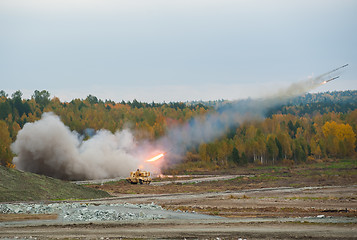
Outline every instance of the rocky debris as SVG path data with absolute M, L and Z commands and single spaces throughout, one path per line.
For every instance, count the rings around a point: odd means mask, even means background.
M 74 211 L 70 212 L 66 212 L 64 216 L 63 217 L 64 220 L 69 221 L 107 221 L 130 220 L 135 220 L 150 219 L 154 219 L 152 220 L 163 218 L 159 215 L 155 215 L 147 214 L 141 211 L 138 213 L 134 213 L 126 212 L 122 213 L 115 210 L 93 210 L 88 208 L 84 208 L 82 209 L 77 209 Z
M 154 210 L 152 209 L 158 210 L 156 209 L 163 210 L 163 208 L 161 206 L 157 205 L 152 202 L 151 204 L 136 204 L 124 203 L 123 205 L 126 207 L 134 208 L 145 209 L 150 209 Z M 110 206 L 114 206 L 119 204 L 110 204 Z
M 0 204 L 0 213 L 8 214 L 12 213 L 21 214 L 58 214 L 60 219 L 64 221 L 108 221 L 131 220 L 160 219 L 164 217 L 160 214 L 151 214 L 144 211 L 145 209 L 154 210 L 160 210 L 164 211 L 162 207 L 154 204 L 155 203 L 147 204 L 100 204 L 102 205 L 94 204 L 66 203 L 38 204 L 32 204 L 21 203 L 17 204 Z

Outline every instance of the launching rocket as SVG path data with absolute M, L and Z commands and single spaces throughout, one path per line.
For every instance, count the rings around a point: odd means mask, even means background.
M 322 75 L 327 75 L 337 71 L 343 68 L 348 66 L 350 64 L 346 64 L 342 66 L 332 70 L 331 71 L 324 74 Z
M 334 77 L 330 79 L 325 81 L 325 83 L 332 81 L 340 77 L 341 76 L 336 76 L 338 77 Z
M 316 78 L 317 81 L 322 80 L 323 80 L 321 83 L 320 82 L 321 85 L 326 84 L 326 83 L 334 80 L 340 77 L 341 76 L 334 76 L 334 78 L 332 73 L 336 72 L 341 69 L 348 66 L 348 64 L 346 64 L 342 66 L 332 70 L 324 74 L 323 74 Z M 326 80 L 325 80 L 322 79 L 326 78 L 325 79 L 328 77 L 330 78 Z

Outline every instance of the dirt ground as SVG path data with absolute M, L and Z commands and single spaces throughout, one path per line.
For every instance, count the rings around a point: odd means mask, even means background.
M 357 233 L 357 185 L 347 186 L 327 186 L 294 188 L 290 187 L 264 188 L 219 192 L 156 194 L 122 194 L 112 198 L 92 200 L 91 203 L 149 203 L 154 202 L 168 209 L 187 211 L 194 211 L 214 215 L 223 216 L 223 218 L 215 220 L 208 219 L 196 220 L 165 219 L 149 221 L 106 222 L 88 223 L 38 224 L 19 224 L 0 226 L 0 238 L 5 238 L 70 239 L 194 239 L 327 239 L 356 239 Z
M 83 223 L 43 224 L 19 224 L 0 226 L 0 238 L 9 237 L 48 239 L 76 239 L 80 238 L 103 239 L 246 239 L 356 239 L 357 233 L 357 169 L 354 165 L 347 167 L 335 167 L 327 164 L 325 169 L 318 165 L 314 167 L 282 168 L 269 169 L 265 168 L 252 171 L 247 169 L 236 174 L 247 176 L 235 176 L 224 180 L 209 176 L 212 180 L 199 182 L 199 177 L 174 178 L 170 183 L 168 179 L 155 179 L 161 184 L 145 185 L 132 185 L 122 180 L 103 184 L 94 184 L 86 186 L 107 191 L 114 197 L 103 199 L 91 200 L 90 202 L 99 204 L 104 203 L 155 203 L 169 210 L 195 212 L 223 217 L 215 220 L 209 219 L 194 220 L 170 219 L 164 219 L 149 221 L 132 221 Z M 192 182 L 192 178 L 198 181 Z
M 0 214 L 0 222 L 15 221 L 35 220 L 44 220 L 57 219 L 58 215 L 56 214 Z
M 324 186 L 319 187 L 310 187 L 294 188 L 288 187 L 266 188 L 220 192 L 192 193 L 160 194 L 149 194 L 121 195 L 108 201 L 122 203 L 126 202 L 133 203 L 149 203 L 153 202 L 167 209 L 195 212 L 226 217 L 301 217 L 322 215 L 340 217 L 357 217 L 357 186 Z
M 233 191 L 262 188 L 289 187 L 326 186 L 341 186 L 357 184 L 357 160 L 349 160 L 345 162 L 330 162 L 312 165 L 303 165 L 291 167 L 272 167 L 250 168 L 244 168 L 236 170 L 235 174 L 229 173 L 228 174 L 220 172 L 218 176 L 212 176 L 212 173 L 208 178 L 204 175 L 201 177 L 195 175 L 193 179 L 189 177 L 161 178 L 154 178 L 153 184 L 147 185 L 133 185 L 129 184 L 124 180 L 116 181 L 103 184 L 87 184 L 88 187 L 104 190 L 115 196 L 123 194 L 149 194 L 172 193 L 193 193 L 216 192 Z M 206 181 L 198 181 L 203 178 Z M 206 179 L 212 179 L 209 181 Z
M 130 239 L 228 239 L 284 239 L 356 239 L 356 226 L 349 224 L 309 224 L 289 223 L 285 224 L 279 223 L 263 222 L 251 223 L 229 222 L 190 221 L 157 221 L 155 222 L 110 223 L 86 224 L 56 225 L 49 226 L 45 225 L 39 226 L 8 227 L 1 230 L 0 237 L 6 236 L 7 237 L 27 239 Z
M 176 178 L 170 182 L 170 178 L 160 178 L 150 185 L 132 185 L 123 180 L 101 185 L 88 185 L 88 187 L 104 190 L 117 197 L 118 201 L 125 201 L 135 203 L 148 203 L 153 202 L 162 206 L 167 209 L 198 212 L 213 215 L 217 215 L 225 217 L 301 217 L 314 215 L 324 215 L 346 217 L 357 217 L 357 174 L 356 161 L 348 161 L 344 162 L 335 162 L 312 165 L 305 165 L 293 167 L 255 168 L 256 169 L 245 168 L 240 170 L 239 175 L 226 174 L 224 179 L 220 176 L 185 178 Z

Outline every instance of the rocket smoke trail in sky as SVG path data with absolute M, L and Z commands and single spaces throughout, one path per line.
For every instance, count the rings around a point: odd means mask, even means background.
M 291 84 L 289 87 L 280 90 L 276 93 L 261 99 L 250 99 L 243 101 L 238 101 L 232 102 L 216 110 L 216 112 L 194 118 L 183 126 L 176 127 L 168 130 L 166 135 L 158 141 L 166 149 L 172 148 L 174 152 L 180 154 L 189 149 L 203 142 L 208 142 L 212 141 L 226 133 L 229 128 L 236 126 L 247 120 L 263 118 L 268 110 L 279 105 L 283 105 L 291 98 L 301 95 L 322 85 L 322 84 L 337 78 L 332 76 L 349 64 L 345 64 L 345 65 L 313 78 Z
M 152 153 L 153 149 L 159 149 L 163 151 L 170 151 L 177 155 L 184 154 L 186 150 L 197 146 L 203 142 L 209 142 L 224 135 L 229 128 L 236 126 L 247 120 L 262 118 L 270 108 L 286 103 L 289 99 L 303 94 L 335 78 L 338 71 L 348 65 L 340 67 L 314 78 L 298 82 L 267 97 L 262 99 L 239 101 L 230 103 L 212 113 L 194 118 L 190 121 L 182 125 L 167 129 L 166 134 L 155 142 L 151 143 L 137 142 L 129 130 L 118 131 L 114 134 L 106 130 L 100 130 L 88 140 L 83 141 L 77 133 L 73 132 L 61 122 L 59 117 L 51 113 L 44 113 L 41 119 L 33 123 L 26 123 L 23 129 L 19 131 L 16 141 L 11 146 L 12 151 L 17 155 L 13 161 L 18 169 L 29 171 L 58 178 L 78 180 L 83 179 L 97 179 L 121 176 L 128 176 L 129 172 L 144 164 L 150 170 L 151 165 L 144 162 Z M 158 170 L 161 166 L 156 166 Z M 168 161 L 170 165 L 170 157 Z

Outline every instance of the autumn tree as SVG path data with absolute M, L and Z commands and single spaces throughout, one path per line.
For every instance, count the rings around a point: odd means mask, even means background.
M 313 158 L 354 156 L 356 149 L 357 117 L 357 91 L 342 93 L 327 93 L 308 96 L 309 104 L 292 104 L 282 107 L 276 115 L 272 110 L 268 118 L 258 120 L 256 119 L 227 127 L 227 134 L 211 142 L 202 143 L 198 146 L 190 146 L 190 151 L 182 156 L 186 163 L 193 162 L 195 166 L 203 166 L 209 169 L 218 168 L 227 168 L 235 165 L 240 166 L 246 163 L 254 164 L 276 164 L 284 159 L 293 160 L 297 163 L 305 161 L 309 155 Z M 144 103 L 135 99 L 131 102 L 124 101 L 116 103 L 110 100 L 103 101 L 92 95 L 88 95 L 86 99 L 74 99 L 69 102 L 63 102 L 55 97 L 49 101 L 50 94 L 45 90 L 40 91 L 36 90 L 30 100 L 22 99 L 22 91 L 17 91 L 12 94 L 10 99 L 4 91 L 0 91 L 0 120 L 3 120 L 2 127 L 2 132 L 8 132 L 10 136 L 10 143 L 16 139 L 17 132 L 27 123 L 40 119 L 43 113 L 51 111 L 60 116 L 61 120 L 71 129 L 83 135 L 88 128 L 96 130 L 107 129 L 113 132 L 126 128 L 133 129 L 137 138 L 154 141 L 167 133 L 171 127 L 189 126 L 191 119 L 204 123 L 206 114 L 211 113 L 219 116 L 219 112 L 214 107 L 215 101 L 204 104 L 200 102 L 186 104 L 182 102 L 162 103 Z M 312 104 L 317 99 L 323 99 L 327 98 L 332 101 L 334 96 L 339 99 L 348 99 L 349 105 L 343 106 L 343 113 L 331 110 L 340 109 L 339 104 L 332 105 Z M 218 101 L 219 106 L 224 106 L 225 101 Z
M 8 127 L 5 121 L 1 120 L 0 121 L 0 162 L 2 166 L 7 166 L 11 163 L 12 159 L 12 151 L 11 153 L 10 147 L 12 140 L 9 132 Z
M 322 126 L 323 133 L 326 139 L 326 149 L 328 153 L 335 157 L 339 156 L 342 157 L 351 155 L 355 151 L 355 147 L 356 135 L 353 131 L 352 127 L 348 124 L 342 124 L 344 123 L 339 124 L 334 121 L 327 122 Z
M 292 157 L 292 140 L 289 135 L 288 133 L 279 133 L 277 137 L 278 140 L 281 144 L 282 152 L 284 160 L 285 159 L 291 159 Z
M 90 94 L 90 95 L 87 96 L 86 101 L 88 101 L 91 105 L 99 103 L 98 102 L 98 98 L 97 97 Z
M 4 90 L 0 90 L 0 98 L 3 97 L 3 98 L 7 98 L 8 96 L 8 95 Z
M 274 164 L 279 153 L 279 149 L 276 143 L 276 137 L 272 135 L 269 135 L 267 141 L 266 146 L 268 154 L 269 159 L 272 159 L 273 164 Z
M 244 163 L 242 163 L 240 158 L 238 149 L 235 147 L 234 147 L 231 154 L 230 159 L 232 162 L 238 165 L 242 165 Z
M 32 97 L 35 101 L 40 107 L 42 111 L 44 107 L 46 107 L 50 102 L 50 93 L 48 91 L 44 90 L 41 91 L 35 90 L 33 95 L 32 96 Z

